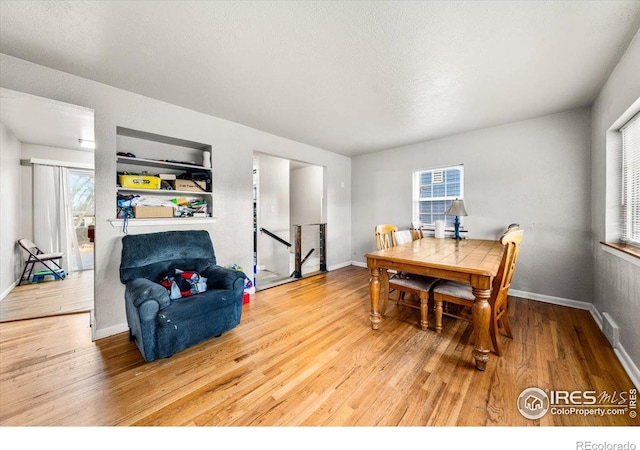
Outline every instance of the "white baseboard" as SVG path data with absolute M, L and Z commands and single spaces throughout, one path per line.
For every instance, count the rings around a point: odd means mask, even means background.
M 367 268 L 367 264 L 365 262 L 355 261 L 351 261 L 351 265 L 353 265 L 358 267 Z
M 95 327 L 95 322 L 93 319 L 93 313 L 92 316 L 91 322 L 92 330 L 92 340 L 94 341 L 111 336 L 125 332 L 128 332 L 129 328 L 127 323 L 118 324 L 110 327 L 98 330 Z
M 587 302 L 540 294 L 512 289 L 509 290 L 509 295 L 543 302 L 585 310 L 590 310 L 593 308 L 593 304 Z
M 0 301 L 6 297 L 18 284 L 20 280 L 16 280 L 18 281 L 14 281 L 0 296 Z
M 614 351 L 624 369 L 636 388 L 636 389 L 640 389 L 640 371 L 637 365 L 634 363 L 629 355 L 620 343 L 618 343 L 617 347 Z
M 340 269 L 352 265 L 353 263 L 349 261 L 345 262 L 334 265 L 328 267 L 328 271 L 330 271 Z

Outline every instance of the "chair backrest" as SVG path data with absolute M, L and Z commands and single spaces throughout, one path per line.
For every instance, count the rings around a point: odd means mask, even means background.
M 414 241 L 420 239 L 422 239 L 424 236 L 422 228 L 422 224 L 423 223 L 415 221 L 411 222 L 411 229 L 410 227 L 412 238 Z
M 396 244 L 397 245 L 413 241 L 415 239 L 413 239 L 411 231 L 407 229 L 408 230 L 399 230 L 395 232 Z
M 190 270 L 201 272 L 208 267 L 216 264 L 216 259 L 209 233 L 204 230 L 184 230 L 132 235 L 127 235 L 122 238 L 122 254 L 120 268 L 120 279 L 123 284 L 137 278 L 146 278 L 153 281 L 160 281 L 164 275 L 175 269 Z
M 500 238 L 501 239 L 507 234 L 511 232 L 516 231 L 520 229 L 520 225 L 517 223 L 511 223 L 502 234 Z
M 523 238 L 524 230 L 517 229 L 507 230 L 500 240 L 501 244 L 505 247 L 503 256 L 499 270 L 492 287 L 492 302 L 497 305 L 505 301 L 507 297 L 508 291 L 511 285 L 519 253 L 521 243 Z
M 37 254 L 39 251 L 38 247 L 31 241 L 25 238 L 18 240 L 18 244 L 26 251 L 31 254 Z
M 396 246 L 397 245 L 396 240 L 395 233 L 399 230 L 395 225 L 387 224 L 383 224 L 375 227 L 374 231 L 375 235 L 377 249 L 380 250 Z

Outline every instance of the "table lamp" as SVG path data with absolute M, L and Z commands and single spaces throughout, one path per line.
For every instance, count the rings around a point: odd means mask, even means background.
M 454 234 L 453 239 L 462 239 L 459 231 L 460 225 L 459 216 L 468 216 L 464 206 L 463 200 L 456 199 L 452 201 L 451 205 L 445 213 L 445 215 L 455 216 L 454 225 Z

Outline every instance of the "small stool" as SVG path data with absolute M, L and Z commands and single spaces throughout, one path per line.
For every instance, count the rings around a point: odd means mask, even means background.
M 32 283 L 36 283 L 45 279 L 46 275 L 47 276 L 53 277 L 54 280 L 59 280 L 66 277 L 66 272 L 62 269 L 55 269 L 55 271 L 61 278 L 54 276 L 50 270 L 44 270 L 34 273 L 32 279 Z

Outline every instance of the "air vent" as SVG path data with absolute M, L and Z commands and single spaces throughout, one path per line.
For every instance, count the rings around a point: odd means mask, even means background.
M 614 350 L 617 346 L 619 338 L 619 329 L 618 325 L 614 322 L 612 318 L 606 311 L 603 315 L 603 332 L 609 341 Z
M 443 173 L 445 173 L 441 170 L 434 170 L 432 173 L 432 184 L 439 184 L 443 183 L 444 179 Z

